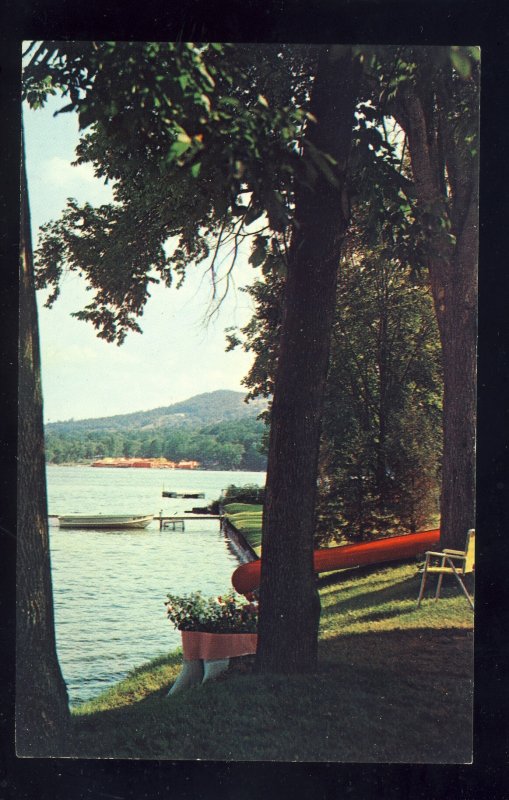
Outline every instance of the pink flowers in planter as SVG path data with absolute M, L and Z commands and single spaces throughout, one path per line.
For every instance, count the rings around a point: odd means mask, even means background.
M 212 597 L 205 598 L 200 591 L 181 596 L 168 594 L 165 604 L 167 609 L 167 616 L 178 630 L 222 634 L 248 633 L 252 634 L 256 633 L 258 620 L 258 604 L 256 600 L 248 600 L 243 596 L 232 592 L 216 598 Z
M 181 631 L 184 662 L 182 670 L 168 694 L 172 695 L 199 683 L 204 683 L 214 679 L 227 669 L 230 658 L 256 653 L 257 640 L 258 604 L 253 595 L 249 600 L 233 592 L 216 598 L 205 598 L 200 591 L 183 596 L 168 595 L 166 603 L 167 615 L 177 629 Z

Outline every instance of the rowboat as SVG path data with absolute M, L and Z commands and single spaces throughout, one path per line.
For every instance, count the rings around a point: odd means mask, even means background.
M 144 529 L 152 522 L 154 518 L 152 514 L 148 515 L 91 515 L 76 514 L 72 515 L 57 515 L 60 528 L 99 529 Z

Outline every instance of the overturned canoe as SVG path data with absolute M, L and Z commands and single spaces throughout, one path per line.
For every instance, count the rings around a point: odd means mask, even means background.
M 57 518 L 61 528 L 92 529 L 143 529 L 147 527 L 154 518 L 153 514 L 147 515 L 92 515 L 76 514 L 74 515 L 59 515 Z
M 419 532 L 380 538 L 374 541 L 314 550 L 314 572 L 318 573 L 379 564 L 400 560 L 410 559 L 432 548 L 437 548 L 440 538 L 440 529 L 435 529 Z M 259 587 L 261 576 L 261 558 L 241 565 L 235 569 L 232 575 L 232 585 L 237 592 L 243 594 L 251 592 Z

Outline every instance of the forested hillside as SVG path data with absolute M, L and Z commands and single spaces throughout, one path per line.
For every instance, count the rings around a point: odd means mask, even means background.
M 257 417 L 264 409 L 267 403 L 260 401 L 245 403 L 245 393 L 227 390 L 219 390 L 196 395 L 186 400 L 164 407 L 159 407 L 151 410 L 98 418 L 76 420 L 72 419 L 50 423 L 45 426 L 46 433 L 73 434 L 85 432 L 111 431 L 152 430 L 160 428 L 202 426 L 224 421 Z
M 85 461 L 103 457 L 164 457 L 170 460 L 197 460 L 204 468 L 215 469 L 265 470 L 267 458 L 261 451 L 265 425 L 256 418 L 266 405 L 262 402 L 244 404 L 242 392 L 218 391 L 200 395 L 169 407 L 113 417 L 53 423 L 46 426 L 45 442 L 47 462 L 57 464 Z

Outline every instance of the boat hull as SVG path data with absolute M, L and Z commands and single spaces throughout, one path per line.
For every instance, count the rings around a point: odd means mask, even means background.
M 153 515 L 136 516 L 132 515 L 111 516 L 103 515 L 88 516 L 84 515 L 60 515 L 57 517 L 60 528 L 91 529 L 125 529 L 130 530 L 135 529 L 145 529 L 153 520 Z
M 339 570 L 355 567 L 380 564 L 400 560 L 410 559 L 420 554 L 424 554 L 426 550 L 437 547 L 440 539 L 440 529 L 419 532 L 380 538 L 374 541 L 339 546 L 330 548 L 318 549 L 314 551 L 314 569 L 315 573 Z M 245 594 L 253 591 L 260 586 L 261 574 L 261 558 L 241 565 L 232 573 L 232 585 L 238 593 Z

